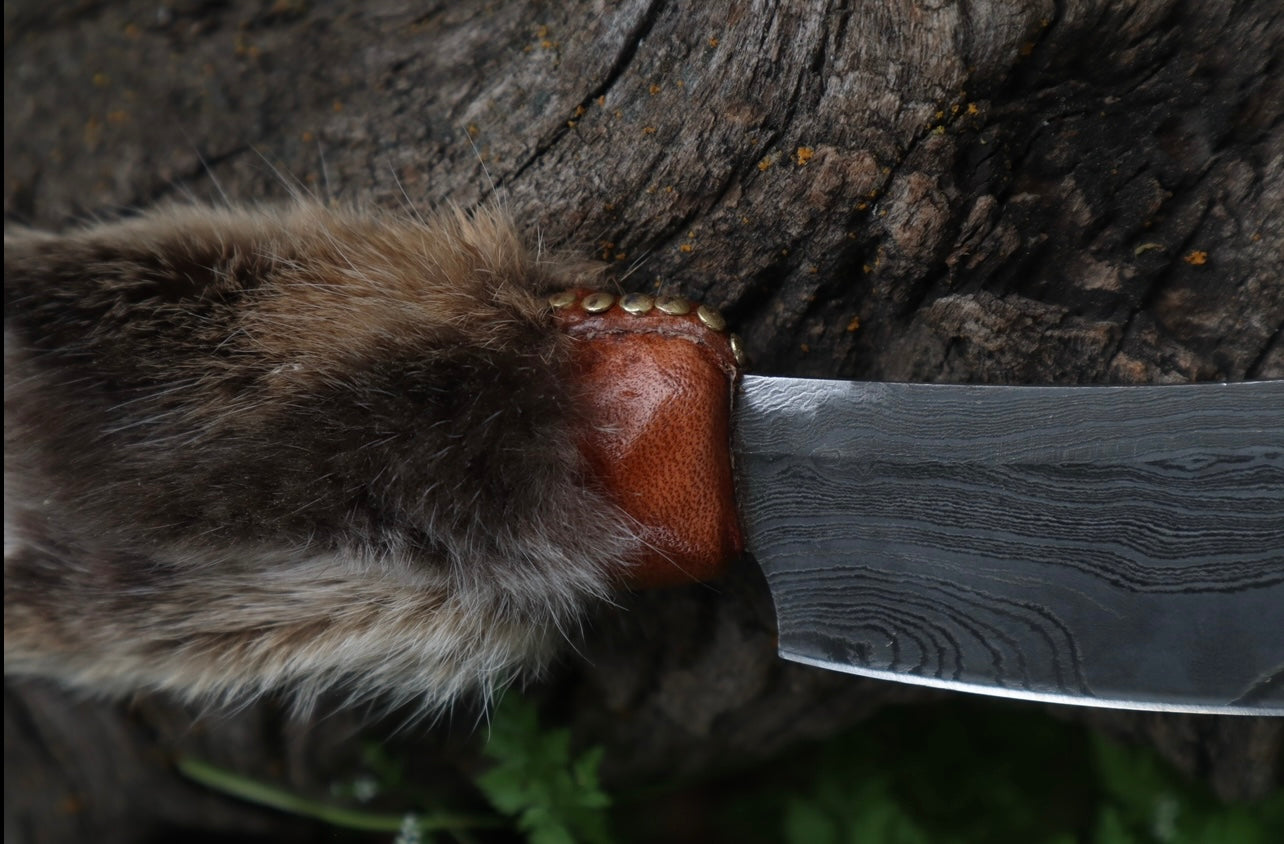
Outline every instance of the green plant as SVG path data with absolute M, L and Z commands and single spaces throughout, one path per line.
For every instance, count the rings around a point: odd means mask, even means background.
M 632 841 L 672 840 L 673 828 L 664 825 L 677 816 L 689 824 L 684 840 L 824 844 L 979 844 L 1014 841 L 1026 844 L 1273 844 L 1284 839 L 1284 791 L 1254 804 L 1224 805 L 1200 785 L 1187 782 L 1148 749 L 1120 745 L 1079 726 L 1051 719 L 1033 707 L 966 704 L 888 710 L 846 734 L 748 770 L 696 783 L 667 783 L 613 803 L 597 777 L 604 751 L 599 746 L 575 755 L 568 730 L 541 725 L 534 705 L 511 693 L 493 713 L 484 753 L 494 764 L 473 779 L 473 791 L 457 801 L 406 777 L 400 764 L 380 745 L 369 746 L 360 773 L 334 790 L 335 801 L 314 801 L 191 759 L 179 760 L 180 769 L 195 780 L 234 796 L 342 828 L 395 835 L 400 844 L 413 844 L 444 835 L 466 843 L 499 831 L 507 841 L 515 834 L 534 844 L 604 844 L 612 840 L 611 821 Z M 408 812 L 376 813 L 357 807 L 375 795 L 409 804 Z M 474 801 L 491 809 L 469 815 L 444 811 L 440 806 Z
M 1200 785 L 1185 781 L 1150 749 L 1120 745 L 1075 724 L 1059 722 L 1028 706 L 988 704 L 888 710 L 847 734 L 773 762 L 769 776 L 746 774 L 727 789 L 736 795 L 724 801 L 720 826 L 734 831 L 728 840 L 798 844 L 920 844 L 986 844 L 1009 841 L 1033 844 L 1265 844 L 1284 840 L 1284 792 L 1253 804 L 1224 805 Z
M 366 747 L 364 772 L 331 790 L 345 803 L 360 802 L 378 793 L 393 791 L 416 793 L 415 808 L 401 813 L 380 813 L 305 797 L 274 785 L 249 778 L 188 756 L 175 761 L 180 772 L 200 784 L 237 798 L 344 829 L 365 832 L 395 833 L 397 844 L 417 844 L 431 840 L 434 834 L 447 833 L 459 840 L 469 840 L 469 831 L 509 827 L 521 832 L 531 844 L 609 844 L 608 817 L 609 798 L 598 782 L 598 769 L 604 752 L 599 746 L 573 757 L 568 729 L 542 729 L 534 705 L 510 693 L 491 715 L 489 737 L 483 752 L 496 763 L 474 781 L 495 812 L 490 814 L 463 814 L 427 808 L 437 802 L 432 794 L 403 782 L 402 767 L 377 744 Z
M 604 750 L 597 746 L 576 757 L 571 756 L 569 729 L 541 730 L 534 706 L 510 694 L 493 715 L 490 738 L 483 751 L 497 763 L 475 781 L 495 808 L 516 820 L 519 828 L 528 835 L 532 844 L 573 844 L 579 842 L 602 844 L 609 841 L 607 809 L 611 801 L 600 786 L 597 774 Z

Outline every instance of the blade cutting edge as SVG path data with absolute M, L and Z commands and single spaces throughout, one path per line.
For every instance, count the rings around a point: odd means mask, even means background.
M 1117 708 L 1224 714 L 1284 715 L 1284 382 L 1126 387 L 1024 387 L 843 382 L 746 376 L 735 420 L 738 491 L 750 551 L 763 567 L 776 603 L 782 657 L 865 676 L 1006 697 Z

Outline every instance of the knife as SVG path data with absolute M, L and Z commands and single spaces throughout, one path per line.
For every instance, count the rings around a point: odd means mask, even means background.
M 1284 715 L 1284 383 L 1147 387 L 992 387 L 846 383 L 742 376 L 742 351 L 719 313 L 681 298 L 570 289 L 543 301 L 535 294 L 584 276 L 580 265 L 535 260 L 502 214 L 446 215 L 434 223 L 306 205 L 282 209 L 170 208 L 61 235 L 6 231 L 5 674 L 45 676 L 104 694 L 166 689 L 194 701 L 231 702 L 280 691 L 304 709 L 335 687 L 355 701 L 383 694 L 444 708 L 469 689 L 486 693 L 542 659 L 588 603 L 606 597 L 609 587 L 711 579 L 746 549 L 762 566 L 775 600 L 783 656 L 868 676 L 1034 700 L 1190 712 Z
M 1126 387 L 1045 387 L 854 383 L 746 376 L 741 386 L 735 421 L 740 499 L 750 550 L 766 572 L 776 606 L 783 658 L 870 677 L 1006 697 L 1121 708 L 1229 714 L 1284 715 L 1284 382 Z
M 714 374 L 742 353 L 734 336 L 713 345 L 726 326 L 719 314 L 681 299 L 573 291 L 552 298 L 564 330 L 581 341 L 579 369 L 597 397 L 595 440 L 583 446 L 596 472 L 622 492 L 615 499 L 643 525 L 662 525 L 649 538 L 670 571 L 712 574 L 739 543 L 728 508 L 737 506 L 748 551 L 763 569 L 776 606 L 780 656 L 800 663 L 885 680 L 1019 699 L 1125 709 L 1216 714 L 1284 715 L 1284 381 L 1156 386 L 995 386 L 849 382 L 730 374 L 735 504 L 710 508 L 720 490 L 675 482 L 685 465 L 696 478 L 718 473 L 668 432 L 691 426 L 686 409 L 695 401 L 701 420 L 718 414 L 679 371 L 697 370 L 701 359 Z M 689 550 L 704 543 L 711 566 Z M 662 483 L 637 482 L 648 473 L 666 478 Z M 671 539 L 684 530 L 713 536 Z M 656 468 L 667 454 L 679 469 Z M 721 436 L 715 423 L 704 438 Z

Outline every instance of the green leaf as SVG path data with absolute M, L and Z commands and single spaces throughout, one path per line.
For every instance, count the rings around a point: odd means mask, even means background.
M 559 824 L 549 823 L 529 829 L 529 841 L 533 844 L 575 844 L 575 839 L 567 829 Z
M 1116 809 L 1112 807 L 1104 807 L 1100 813 L 1093 838 L 1094 844 L 1139 844 L 1138 839 L 1131 834 Z
M 527 791 L 526 774 L 520 767 L 499 765 L 477 778 L 477 782 L 493 806 L 505 814 L 515 815 L 529 804 L 531 798 Z
M 1195 819 L 1193 823 L 1183 826 L 1180 835 L 1174 840 L 1183 844 L 1224 844 L 1229 841 L 1238 844 L 1266 844 L 1264 825 L 1253 818 L 1249 812 L 1238 808 L 1225 808 L 1220 812 Z M 1279 831 L 1284 836 L 1284 830 Z
M 533 844 L 573 844 L 577 842 L 605 844 L 611 840 L 605 811 L 611 804 L 610 797 L 600 788 L 598 773 L 603 754 L 602 748 L 593 748 L 572 759 L 570 732 L 564 729 L 540 730 L 536 708 L 515 695 L 509 695 L 493 714 L 490 739 L 483 752 L 496 761 L 494 766 L 476 779 L 476 783 L 496 809 L 515 818 L 518 826 Z
M 812 802 L 794 798 L 789 801 L 785 810 L 784 825 L 784 836 L 788 844 L 837 844 L 838 840 L 837 824 L 826 813 Z
M 845 840 L 849 842 L 882 842 L 886 844 L 934 844 L 933 839 L 905 810 L 882 784 L 878 783 L 878 787 L 868 790 L 852 803 L 847 820 Z M 947 840 L 939 838 L 935 842 Z

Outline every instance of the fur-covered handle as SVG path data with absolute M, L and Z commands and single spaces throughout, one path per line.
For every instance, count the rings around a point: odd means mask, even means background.
M 734 497 L 730 448 L 730 411 L 741 355 L 738 339 L 726 333 L 725 321 L 715 310 L 677 297 L 659 298 L 634 293 L 618 298 L 610 293 L 575 289 L 550 296 L 558 325 L 575 341 L 570 359 L 584 417 L 579 437 L 580 450 L 603 491 L 629 519 L 646 548 L 643 558 L 628 570 L 627 584 L 636 587 L 667 586 L 714 578 L 744 550 Z
M 423 218 L 306 204 L 276 208 L 176 206 L 60 234 L 14 229 L 5 232 L 5 488 L 4 646 L 6 674 L 42 675 L 111 695 L 163 689 L 197 702 L 241 702 L 263 694 L 290 695 L 303 710 L 331 692 L 347 700 L 420 701 L 428 711 L 475 689 L 487 696 L 517 673 L 543 665 L 586 607 L 604 598 L 641 552 L 625 516 L 595 487 L 577 443 L 582 413 L 571 374 L 573 341 L 558 328 L 545 296 L 599 275 L 583 264 L 527 251 L 508 217 L 493 209 Z
M 240 702 L 265 694 L 286 694 L 303 710 L 335 692 L 344 700 L 419 701 L 430 711 L 476 689 L 487 695 L 519 671 L 540 667 L 583 611 L 624 580 L 650 584 L 707 578 L 739 550 L 740 537 L 731 500 L 727 433 L 734 355 L 714 313 L 684 304 L 582 291 L 599 274 L 578 262 L 530 253 L 507 217 L 494 209 L 422 219 L 306 204 L 278 208 L 173 206 L 59 235 L 16 229 L 5 232 L 5 481 L 4 646 L 6 674 L 39 675 L 111 695 L 163 689 L 195 702 Z

